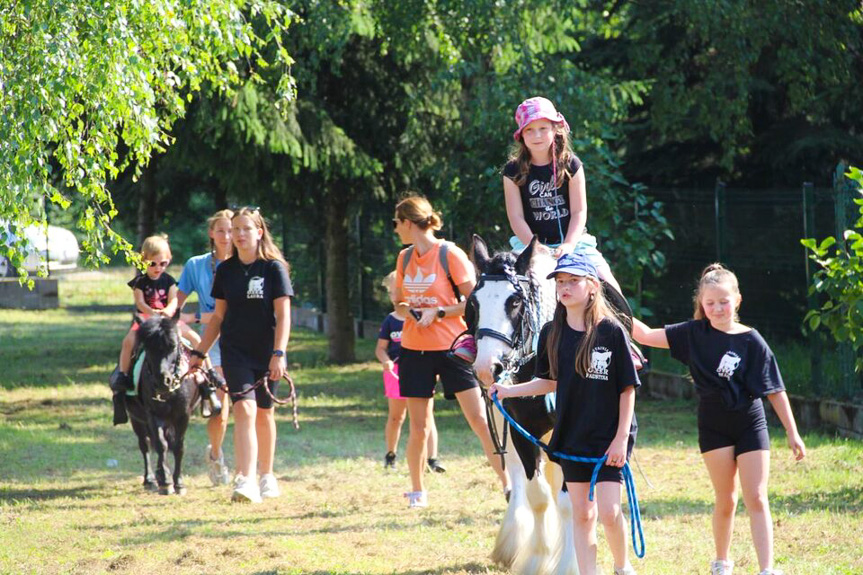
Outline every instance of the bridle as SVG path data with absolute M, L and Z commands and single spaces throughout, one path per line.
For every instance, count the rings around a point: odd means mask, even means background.
M 162 383 L 153 385 L 155 390 L 152 400 L 160 402 L 167 402 L 180 388 L 184 380 L 189 373 L 182 369 L 182 362 L 186 355 L 182 343 L 176 351 L 176 355 L 167 386 Z M 148 359 L 145 364 L 150 365 L 150 361 Z
M 477 343 L 485 337 L 496 339 L 506 344 L 511 350 L 501 361 L 504 373 L 514 376 L 523 366 L 534 359 L 536 352 L 536 345 L 540 329 L 539 306 L 539 290 L 527 276 L 510 272 L 511 268 L 506 268 L 503 274 L 481 274 L 478 282 L 474 289 L 474 293 L 482 288 L 486 282 L 509 282 L 513 287 L 516 295 L 521 298 L 523 306 L 516 325 L 511 336 L 490 328 L 478 328 L 475 333 Z M 505 458 L 508 431 L 508 422 L 504 422 L 502 434 L 498 431 L 492 411 L 492 401 L 484 388 L 482 396 L 485 400 L 487 423 L 496 454 L 500 456 L 502 469 L 506 469 Z
M 479 281 L 473 292 L 477 291 L 487 282 L 500 282 L 505 281 L 511 284 L 523 303 L 523 307 L 511 336 L 490 328 L 477 328 L 475 335 L 477 342 L 485 337 L 496 339 L 506 344 L 511 350 L 507 356 L 501 359 L 504 369 L 514 373 L 535 357 L 535 346 L 539 331 L 538 296 L 538 288 L 532 284 L 530 278 L 513 272 L 500 274 L 481 274 Z

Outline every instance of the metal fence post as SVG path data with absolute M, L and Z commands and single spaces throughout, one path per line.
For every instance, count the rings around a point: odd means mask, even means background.
M 716 232 L 716 262 L 724 263 L 726 229 L 725 231 L 726 217 L 726 184 L 717 178 L 714 193 L 715 224 Z
M 815 330 L 809 330 L 810 364 L 810 379 L 813 394 L 819 395 L 823 387 L 822 351 L 820 333 Z M 816 238 L 815 225 L 815 196 L 813 183 L 805 182 L 802 187 L 803 211 L 803 238 Z M 804 247 L 806 284 L 807 286 L 807 305 L 809 310 L 818 309 L 818 298 L 812 289 L 812 262 L 808 249 Z
M 851 182 L 844 176 L 847 169 L 845 162 L 839 162 L 833 176 L 835 231 L 835 237 L 842 254 L 847 257 L 844 238 L 844 231 L 850 227 L 850 222 L 848 216 L 848 209 L 849 199 L 853 189 Z M 841 393 L 847 397 L 854 396 L 856 379 L 854 355 L 853 349 L 850 343 L 844 342 L 838 346 L 838 364 L 840 372 L 840 381 Z

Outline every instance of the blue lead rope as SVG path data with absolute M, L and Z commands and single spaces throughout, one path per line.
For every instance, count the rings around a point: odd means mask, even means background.
M 490 397 L 495 405 L 510 425 L 533 444 L 555 457 L 583 463 L 595 463 L 594 469 L 592 473 L 589 491 L 589 500 L 594 501 L 594 490 L 599 471 L 607 459 L 607 455 L 597 458 L 583 457 L 566 454 L 556 451 L 552 452 L 548 445 L 532 435 L 517 422 L 512 417 L 503 407 L 497 396 L 496 392 Z M 640 510 L 637 498 L 634 479 L 629 465 L 627 461 L 622 468 L 630 509 L 631 538 L 635 555 L 639 558 L 643 558 L 645 554 L 645 547 Z

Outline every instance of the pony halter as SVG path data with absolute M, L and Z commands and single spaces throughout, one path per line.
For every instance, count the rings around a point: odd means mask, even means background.
M 518 318 L 518 326 L 514 328 L 513 335 L 509 336 L 491 328 L 477 328 L 475 336 L 477 342 L 484 337 L 489 337 L 501 341 L 511 348 L 510 354 L 503 359 L 504 367 L 516 371 L 534 358 L 535 352 L 535 340 L 539 333 L 535 290 L 532 285 L 529 277 L 523 275 L 504 273 L 506 274 L 482 274 L 476 290 L 485 282 L 508 281 L 514 288 L 515 292 L 524 302 L 524 311 Z

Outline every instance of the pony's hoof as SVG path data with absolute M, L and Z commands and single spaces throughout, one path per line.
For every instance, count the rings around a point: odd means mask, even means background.
M 174 486 L 172 485 L 166 485 L 164 486 L 160 486 L 158 487 L 158 491 L 160 495 L 170 495 L 174 493 Z
M 158 485 L 154 478 L 145 478 L 142 484 L 145 490 L 149 492 L 156 492 L 158 489 Z
M 187 489 L 183 486 L 175 486 L 174 488 L 174 492 L 176 495 L 183 496 L 187 494 Z

